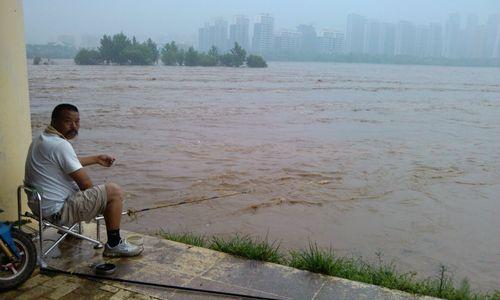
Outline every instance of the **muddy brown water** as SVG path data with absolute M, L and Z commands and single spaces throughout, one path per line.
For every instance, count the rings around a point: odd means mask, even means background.
M 500 287 L 500 69 L 319 63 L 270 63 L 268 69 L 175 67 L 77 66 L 70 61 L 61 60 L 50 66 L 29 66 L 30 99 L 33 135 L 37 135 L 48 123 L 52 107 L 61 102 L 75 103 L 81 111 L 81 131 L 73 146 L 79 155 L 110 153 L 118 158 L 113 168 L 89 167 L 94 183 L 113 181 L 124 187 L 127 207 L 137 209 L 186 201 L 193 203 L 149 211 L 124 220 L 123 228 L 151 234 L 160 228 L 171 231 L 226 236 L 239 233 L 280 241 L 282 249 L 303 248 L 310 242 L 335 249 L 338 253 L 361 255 L 373 261 L 379 250 L 388 261 L 394 259 L 401 270 L 416 270 L 420 276 L 436 276 L 440 263 L 447 265 L 457 279 L 467 276 L 475 287 L 486 290 Z M 203 201 L 198 200 L 215 196 L 224 197 Z

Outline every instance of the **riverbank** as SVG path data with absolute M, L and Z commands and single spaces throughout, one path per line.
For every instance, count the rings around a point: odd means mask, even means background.
M 379 261 L 376 265 L 372 264 L 360 257 L 345 257 L 339 256 L 331 249 L 321 249 L 314 243 L 310 243 L 308 248 L 303 250 L 292 250 L 286 253 L 280 252 L 278 242 L 265 239 L 254 239 L 248 236 L 235 235 L 229 238 L 207 237 L 190 233 L 179 234 L 160 231 L 159 235 L 166 239 L 223 252 L 250 259 L 274 263 L 312 272 L 353 280 L 419 295 L 437 297 L 447 299 L 500 299 L 500 290 L 487 293 L 476 292 L 470 287 L 467 279 L 463 279 L 459 284 L 455 284 L 453 277 L 443 265 L 439 266 L 439 271 L 436 277 L 423 279 L 418 279 L 415 272 L 400 272 L 394 262 L 388 262 L 383 260 L 382 254 L 378 254 Z
M 429 300 L 434 298 L 417 296 L 376 286 L 324 275 L 316 274 L 277 264 L 244 259 L 216 251 L 144 235 L 144 251 L 141 256 L 132 258 L 103 258 L 100 250 L 93 249 L 92 245 L 85 241 L 72 239 L 64 241 L 47 260 L 49 268 L 61 270 L 65 275 L 55 273 L 45 274 L 38 274 L 16 290 L 1 294 L 0 297 L 10 299 L 81 299 L 205 299 L 217 296 L 200 290 L 221 292 L 271 299 L 360 299 Z M 103 261 L 116 264 L 116 272 L 105 279 L 89 279 L 84 275 L 94 275 L 92 267 Z M 95 236 L 95 224 L 84 224 L 84 233 L 89 236 Z M 170 285 L 170 288 L 127 283 L 122 280 L 152 283 L 160 285 Z M 234 299 L 239 297 L 218 294 L 216 299 Z M 172 286 L 189 289 L 197 289 L 197 292 L 172 288 Z M 134 233 L 123 230 L 123 237 Z M 111 278 L 119 278 L 122 282 L 117 282 Z M 81 274 L 79 278 L 70 274 Z

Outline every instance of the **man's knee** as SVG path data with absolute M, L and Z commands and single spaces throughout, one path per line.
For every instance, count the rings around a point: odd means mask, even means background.
M 123 198 L 122 190 L 120 186 L 114 183 L 106 183 L 105 185 L 106 189 L 108 202 L 111 201 L 121 201 Z

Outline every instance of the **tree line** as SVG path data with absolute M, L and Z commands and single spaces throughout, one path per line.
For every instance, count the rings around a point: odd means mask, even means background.
M 52 43 L 48 43 L 44 45 L 30 44 L 26 44 L 26 50 L 27 58 L 43 57 L 48 59 L 61 58 L 74 58 L 78 51 L 78 49 L 70 45 L 63 45 Z
M 150 38 L 142 43 L 137 42 L 135 38 L 130 39 L 123 32 L 112 36 L 104 35 L 100 41 L 100 45 L 97 50 L 85 49 L 80 49 L 74 58 L 75 63 L 81 65 L 115 64 L 122 65 L 151 65 L 155 64 L 160 60 L 164 65 L 173 66 L 218 66 L 239 67 L 246 64 L 249 67 L 267 67 L 267 64 L 261 56 L 253 55 L 248 56 L 245 50 L 236 42 L 234 46 L 228 53 L 220 54 L 218 49 L 214 46 L 206 53 L 196 51 L 192 46 L 185 50 L 181 48 L 173 41 L 166 44 L 159 50 L 156 44 Z

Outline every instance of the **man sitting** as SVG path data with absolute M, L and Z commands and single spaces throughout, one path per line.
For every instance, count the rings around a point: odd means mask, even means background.
M 122 190 L 117 184 L 109 183 L 94 186 L 86 171 L 83 167 L 94 164 L 110 167 L 116 159 L 108 155 L 98 155 L 78 158 L 69 140 L 77 136 L 79 128 L 79 113 L 76 106 L 69 104 L 60 104 L 54 108 L 51 118 L 51 123 L 40 136 L 36 137 L 31 143 L 26 161 L 25 172 L 25 183 L 41 192 L 43 203 L 42 211 L 43 217 L 60 225 L 69 226 L 81 221 L 89 221 L 98 215 L 103 214 L 106 223 L 107 233 L 107 242 L 102 256 L 112 257 L 137 256 L 142 252 L 143 248 L 129 243 L 120 238 L 120 227 L 122 208 Z M 30 196 L 28 204 L 32 211 L 38 214 L 38 204 Z

